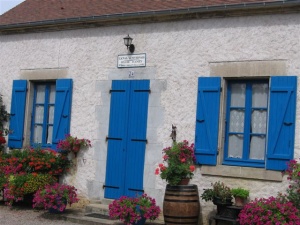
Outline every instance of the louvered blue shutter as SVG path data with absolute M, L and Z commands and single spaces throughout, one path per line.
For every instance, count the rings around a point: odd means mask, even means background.
M 135 81 L 131 81 L 130 96 L 129 116 L 128 127 L 127 155 L 125 191 L 125 195 L 134 197 L 138 194 L 142 195 L 143 191 L 143 180 L 145 155 L 146 143 L 147 143 L 146 136 L 147 119 L 148 111 L 148 101 L 150 89 L 150 80 L 145 80 Z
M 11 104 L 10 121 L 10 125 L 9 127 L 10 133 L 8 137 L 8 147 L 13 148 L 22 148 L 23 143 L 24 123 L 25 113 L 26 99 L 27 85 L 27 81 L 25 80 L 14 80 L 13 82 L 12 97 Z
M 212 165 L 216 165 L 217 159 L 218 134 L 219 120 L 220 95 L 221 85 L 221 77 L 199 77 L 198 80 L 198 91 L 197 102 L 196 123 L 195 146 L 195 151 L 196 159 L 198 164 Z
M 65 135 L 70 133 L 71 108 L 72 100 L 72 88 L 73 84 L 72 79 L 58 79 L 56 82 L 56 92 L 55 101 L 54 122 L 53 128 L 52 143 L 52 148 L 55 149 L 59 141 L 60 140 L 65 138 Z
M 277 170 L 281 171 L 286 169 L 288 161 L 293 158 L 294 152 L 295 123 L 296 103 L 297 77 L 293 76 L 277 76 L 275 77 L 271 77 L 270 94 L 269 114 L 268 129 L 268 139 L 267 152 L 266 169 L 273 170 Z
M 119 198 L 124 193 L 125 173 L 124 169 L 126 161 L 126 142 L 127 138 L 128 116 L 128 112 L 130 81 L 113 81 L 112 84 L 111 96 L 110 111 L 109 127 L 109 131 L 107 139 L 108 143 L 107 162 L 106 169 L 105 192 L 105 198 Z

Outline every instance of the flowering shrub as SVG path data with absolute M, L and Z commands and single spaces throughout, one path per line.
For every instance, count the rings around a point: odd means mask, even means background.
M 73 152 L 75 155 L 79 152 L 81 148 L 87 147 L 91 147 L 91 141 L 87 139 L 80 139 L 76 137 L 74 137 L 69 134 L 67 134 L 64 140 L 60 140 L 57 146 L 58 149 L 69 152 Z
M 33 208 L 38 207 L 42 207 L 45 209 L 52 209 L 50 208 L 56 209 L 60 211 L 64 211 L 68 203 L 70 205 L 79 201 L 76 191 L 77 191 L 74 186 L 67 185 L 56 183 L 52 185 L 46 185 L 43 189 L 39 189 L 34 195 L 33 203 Z
M 71 166 L 71 161 L 67 157 L 67 156 L 56 152 L 50 149 L 39 150 L 31 149 L 25 149 L 23 150 L 14 150 L 10 153 L 0 153 L 0 187 L 4 189 L 4 195 L 7 200 L 6 204 L 12 205 L 14 201 L 19 201 L 23 199 L 24 195 L 28 194 L 32 194 L 40 188 L 44 187 L 46 184 L 50 184 L 56 181 L 53 175 L 60 175 L 65 172 L 68 171 Z
M 293 206 L 292 202 L 283 202 L 278 198 L 270 197 L 267 199 L 264 198 L 256 199 L 250 202 L 244 206 L 239 215 L 239 223 L 242 225 L 280 225 L 287 224 L 300 225 L 299 211 Z
M 189 145 L 188 141 L 184 140 L 183 142 L 174 142 L 172 147 L 168 147 L 163 150 L 163 163 L 159 164 L 159 167 L 154 171 L 157 176 L 159 173 L 161 178 L 166 180 L 170 185 L 178 185 L 183 178 L 192 178 L 194 174 L 193 173 L 195 169 L 194 163 L 195 161 L 194 148 L 194 144 Z
M 285 191 L 287 192 L 285 195 L 281 194 L 281 197 L 285 197 L 287 201 L 291 201 L 298 210 L 300 210 L 300 163 L 295 160 L 291 160 L 288 164 L 288 169 L 285 171 L 287 175 L 288 173 L 288 178 L 287 178 L 290 182 L 290 184 L 287 190 Z
M 147 219 L 154 220 L 159 216 L 160 210 L 159 206 L 156 206 L 156 201 L 152 198 L 147 195 L 148 194 L 143 194 L 143 195 L 135 198 L 131 198 L 129 197 L 123 196 L 119 199 L 113 201 L 109 206 L 109 216 L 114 219 L 118 219 L 125 223 L 129 225 L 135 223 L 141 219 L 142 217 Z
M 9 174 L 13 174 L 17 173 L 21 171 L 28 173 L 36 172 L 41 173 L 48 173 L 52 175 L 59 175 L 69 170 L 71 166 L 71 162 L 66 156 L 55 151 L 51 149 L 36 150 L 34 149 L 26 149 L 22 150 L 14 150 L 8 154 L 0 154 L 0 174 L 2 173 L 7 175 Z
M 49 174 L 36 174 L 38 173 L 27 174 L 23 172 L 14 175 L 10 175 L 8 179 L 8 183 L 4 185 L 5 187 L 4 192 L 4 196 L 7 200 L 7 205 L 12 205 L 14 201 L 18 201 L 23 200 L 24 195 L 29 194 L 36 192 L 39 188 L 43 188 L 45 185 L 53 183 L 57 180 L 55 178 Z
M 0 95 L 0 151 L 2 151 L 6 148 L 5 147 L 6 140 L 4 136 L 8 134 L 9 130 L 6 128 L 5 127 L 5 123 L 8 122 L 9 118 L 9 114 L 6 110 L 6 106 L 3 103 L 2 95 Z

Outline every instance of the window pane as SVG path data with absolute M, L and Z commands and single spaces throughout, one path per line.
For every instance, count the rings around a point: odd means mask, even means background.
M 38 125 L 35 125 L 34 130 L 34 143 L 42 143 L 42 126 Z
M 54 104 L 55 102 L 55 92 L 56 94 L 55 89 L 55 85 L 51 85 L 50 88 L 50 92 L 49 103 Z
M 266 129 L 267 113 L 265 110 L 253 110 L 252 112 L 251 123 L 252 133 L 259 133 L 264 134 L 266 133 Z
M 244 131 L 244 110 L 231 110 L 230 113 L 230 120 L 229 131 L 232 132 L 239 132 L 243 133 Z
M 36 106 L 35 115 L 35 123 L 43 123 L 44 113 L 44 106 Z
M 45 87 L 47 86 L 43 85 L 39 85 L 37 86 L 36 99 L 36 103 L 44 103 L 45 99 Z
M 54 106 L 49 106 L 49 115 L 48 122 L 49 124 L 53 124 L 54 118 Z
M 268 84 L 253 84 L 252 87 L 252 107 L 267 107 L 268 101 L 268 93 L 269 91 Z
M 231 104 L 230 102 L 231 107 L 244 107 L 245 105 L 245 98 L 246 84 L 232 84 L 231 87 Z
M 265 156 L 265 136 L 252 136 L 250 143 L 250 159 L 253 159 L 264 160 Z
M 51 144 L 52 142 L 52 136 L 53 126 L 48 126 L 48 131 L 47 144 Z
M 242 158 L 243 144 L 243 135 L 229 135 L 228 155 L 228 157 L 235 158 Z

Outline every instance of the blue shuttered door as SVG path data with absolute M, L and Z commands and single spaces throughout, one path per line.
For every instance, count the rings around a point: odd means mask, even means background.
M 197 102 L 196 123 L 195 146 L 195 150 L 196 160 L 198 164 L 216 165 L 217 159 L 218 132 L 219 122 L 220 93 L 221 87 L 221 77 L 199 77 L 198 80 L 198 91 Z
M 52 148 L 55 149 L 59 141 L 60 140 L 65 138 L 65 135 L 70 133 L 71 108 L 72 96 L 72 79 L 60 79 L 56 81 L 56 92 L 55 103 L 54 122 L 52 140 Z
M 10 133 L 8 137 L 8 147 L 13 148 L 22 148 L 23 143 L 24 123 L 25 113 L 26 99 L 27 85 L 27 81 L 25 80 L 14 80 L 13 82 L 12 99 L 11 104 L 10 121 L 10 125 L 9 127 Z
M 123 195 L 134 196 L 143 192 L 143 182 L 144 162 L 146 143 L 146 132 L 149 90 L 150 82 L 147 80 L 139 81 L 133 80 L 135 81 L 112 81 L 110 117 L 109 126 L 107 162 L 105 188 L 105 198 L 118 198 Z
M 295 123 L 296 103 L 297 77 L 293 76 L 286 76 L 282 77 L 271 77 L 270 94 L 270 103 L 268 129 L 268 142 L 267 155 L 266 168 L 272 170 L 282 170 L 286 169 L 288 161 L 293 158 L 294 150 Z

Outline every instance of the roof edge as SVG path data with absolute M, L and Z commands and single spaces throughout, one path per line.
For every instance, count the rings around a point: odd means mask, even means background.
M 215 17 L 236 16 L 271 13 L 288 13 L 299 12 L 299 8 L 295 8 L 296 6 L 300 6 L 300 0 L 277 0 L 279 1 L 265 2 L 259 2 L 236 4 L 229 4 L 206 6 L 188 8 L 152 11 L 138 12 L 132 13 L 110 14 L 98 16 L 82 17 L 68 18 L 64 19 L 50 20 L 31 22 L 12 24 L 0 25 L 0 34 L 5 34 L 21 32 L 34 32 L 35 30 L 44 31 L 49 30 L 76 29 L 76 25 L 79 28 L 101 26 L 119 25 L 136 23 L 159 22 L 171 20 L 200 18 Z M 234 13 L 238 11 L 240 13 Z

